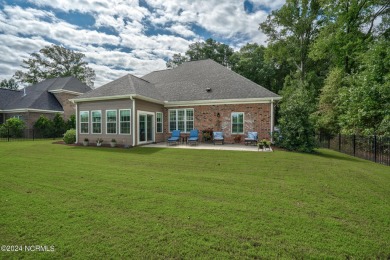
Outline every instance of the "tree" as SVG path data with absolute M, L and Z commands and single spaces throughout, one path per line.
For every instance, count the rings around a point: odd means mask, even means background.
M 182 56 L 181 53 L 178 53 L 173 55 L 172 59 L 169 59 L 167 63 L 166 62 L 166 67 L 169 68 L 174 68 L 187 61 L 188 61 L 188 58 L 186 56 Z
M 46 79 L 60 77 L 73 76 L 89 86 L 93 88 L 93 82 L 95 78 L 95 73 L 93 69 L 87 66 L 89 64 L 84 59 L 85 55 L 65 48 L 61 46 L 53 45 L 49 46 L 46 46 L 37 53 L 32 53 L 30 58 L 27 60 L 23 60 L 24 65 L 21 66 L 28 70 L 25 72 L 19 70 L 15 73 L 14 77 L 21 82 L 26 83 L 34 84 Z
M 345 73 L 350 74 L 359 67 L 359 54 L 365 52 L 369 44 L 373 40 L 373 36 L 379 36 L 385 33 L 388 29 L 389 25 L 385 25 L 386 21 L 385 16 L 388 16 L 390 11 L 390 2 L 385 0 L 323 0 L 323 11 L 324 9 L 323 17 L 324 25 L 314 43 L 310 52 L 310 57 L 315 60 L 325 59 L 330 61 L 332 66 L 342 67 Z M 375 21 L 380 20 L 377 18 L 384 18 L 381 24 L 375 26 Z
M 0 82 L 0 88 L 8 89 L 13 90 L 17 90 L 19 87 L 18 83 L 15 81 L 16 80 L 12 78 L 8 80 L 5 79 Z
M 231 57 L 235 51 L 232 48 L 225 44 L 221 43 L 210 38 L 203 42 L 196 42 L 189 45 L 188 49 L 185 53 L 185 56 L 183 56 L 179 53 L 173 55 L 172 59 L 169 59 L 166 64 L 167 68 L 174 68 L 185 62 L 190 61 L 202 60 L 207 59 L 211 59 L 219 63 L 224 66 L 231 67 Z
M 268 36 L 269 47 L 272 51 L 274 58 L 280 62 L 287 60 L 299 73 L 299 77 L 303 82 L 306 78 L 306 74 L 309 66 L 313 66 L 311 61 L 308 56 L 311 44 L 317 35 L 320 23 L 319 16 L 320 18 L 321 10 L 319 0 L 287 0 L 285 4 L 278 10 L 272 11 L 265 22 L 261 23 L 259 29 Z
M 265 52 L 266 48 L 255 43 L 253 44 L 248 43 L 240 49 L 240 51 L 234 53 L 231 57 L 232 70 L 241 75 L 264 87 L 273 91 L 277 93 L 282 87 L 275 84 L 275 68 L 269 63 L 265 59 Z
M 357 134 L 371 134 L 378 133 L 380 134 L 390 132 L 387 128 L 389 126 L 390 110 L 390 44 L 389 40 L 383 39 L 378 40 L 369 45 L 368 51 L 358 56 L 362 64 L 359 68 L 360 71 L 350 76 L 350 81 L 349 85 L 341 90 L 339 95 L 341 111 L 340 120 L 340 124 L 344 133 Z
M 308 152 L 312 152 L 315 147 L 314 126 L 310 118 L 315 108 L 310 94 L 308 90 L 309 88 L 299 79 L 288 76 L 286 79 L 282 94 L 283 98 L 280 104 L 280 120 L 279 118 L 280 136 L 278 140 L 277 138 L 278 145 L 292 151 Z
M 345 85 L 344 81 L 346 76 L 342 69 L 336 67 L 329 72 L 328 76 L 325 81 L 325 84 L 322 90 L 320 95 L 319 100 L 318 110 L 313 115 L 315 119 L 316 123 L 316 127 L 320 132 L 332 135 L 340 132 L 339 117 L 341 112 L 340 109 L 340 99 L 339 95 L 340 91 Z

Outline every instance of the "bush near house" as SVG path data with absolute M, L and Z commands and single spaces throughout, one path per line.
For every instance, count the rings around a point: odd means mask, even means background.
M 14 118 L 9 118 L 4 124 L 0 126 L 0 137 L 5 138 L 11 137 L 14 138 L 22 137 L 23 135 L 24 130 L 26 127 L 24 121 L 20 120 L 22 119 Z
M 63 139 L 66 144 L 74 144 L 76 141 L 76 130 L 74 129 L 69 129 L 69 131 L 68 129 L 64 135 L 64 138 Z

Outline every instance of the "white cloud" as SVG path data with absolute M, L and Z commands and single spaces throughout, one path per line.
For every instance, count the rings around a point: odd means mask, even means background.
M 99 86 L 118 77 L 130 72 L 135 75 L 141 76 L 154 70 L 164 69 L 167 58 L 178 52 L 183 53 L 187 50 L 189 44 L 203 39 L 197 28 L 199 27 L 212 37 L 222 39 L 236 49 L 243 45 L 248 41 L 252 42 L 265 43 L 265 37 L 258 29 L 259 23 L 266 19 L 267 13 L 261 7 L 274 9 L 279 8 L 285 0 L 252 0 L 256 12 L 249 14 L 245 13 L 243 0 L 211 0 L 207 1 L 181 0 L 145 0 L 151 9 L 140 6 L 138 0 L 26 0 L 31 4 L 29 8 L 24 8 L 17 5 L 8 5 L 0 6 L 0 37 L 0 54 L 2 58 L 0 62 L 0 77 L 10 77 L 20 66 L 23 59 L 28 58 L 30 54 L 54 42 L 68 48 L 84 53 L 91 66 L 95 71 L 97 76 L 95 86 Z M 95 25 L 83 27 L 75 22 L 68 22 L 55 16 L 59 9 L 64 12 L 77 12 L 92 16 L 95 20 Z

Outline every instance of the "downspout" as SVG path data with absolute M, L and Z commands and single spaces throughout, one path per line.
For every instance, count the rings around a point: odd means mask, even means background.
M 78 113 L 79 115 L 78 110 L 78 105 L 77 103 L 75 104 L 76 106 L 75 123 L 76 135 L 76 145 L 78 142 L 79 137 L 78 126 Z
M 135 102 L 134 95 L 130 95 L 130 100 L 132 100 L 132 145 L 134 148 L 136 139 L 135 136 L 136 138 L 135 127 Z
M 273 138 L 274 124 L 274 101 L 272 97 L 271 99 L 271 120 L 270 125 L 271 129 L 270 127 L 271 133 L 271 142 L 273 142 Z

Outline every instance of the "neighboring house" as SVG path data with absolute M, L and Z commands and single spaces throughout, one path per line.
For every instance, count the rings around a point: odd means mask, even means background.
M 235 136 L 240 135 L 243 142 L 247 131 L 257 131 L 261 138 L 269 138 L 273 128 L 274 114 L 274 102 L 281 99 L 281 97 L 219 64 L 211 60 L 203 60 L 184 63 L 176 68 L 153 72 L 140 78 L 129 74 L 73 99 L 76 105 L 77 115 L 77 141 L 81 143 L 85 137 L 93 141 L 100 137 L 107 143 L 113 138 L 120 144 L 135 146 L 148 143 L 165 141 L 173 130 L 181 130 L 183 137 L 193 129 L 204 130 L 210 128 L 214 131 L 223 131 L 226 142 L 233 142 Z
M 0 124 L 5 122 L 8 118 L 15 117 L 22 119 L 26 124 L 26 128 L 32 128 L 37 119 L 42 115 L 52 119 L 56 113 L 62 113 L 65 120 L 75 113 L 75 105 L 68 100 L 76 97 L 81 94 L 91 90 L 92 89 L 74 77 L 65 77 L 63 78 L 58 78 L 48 79 L 33 85 L 29 86 L 22 90 L 16 90 L 0 89 Z

